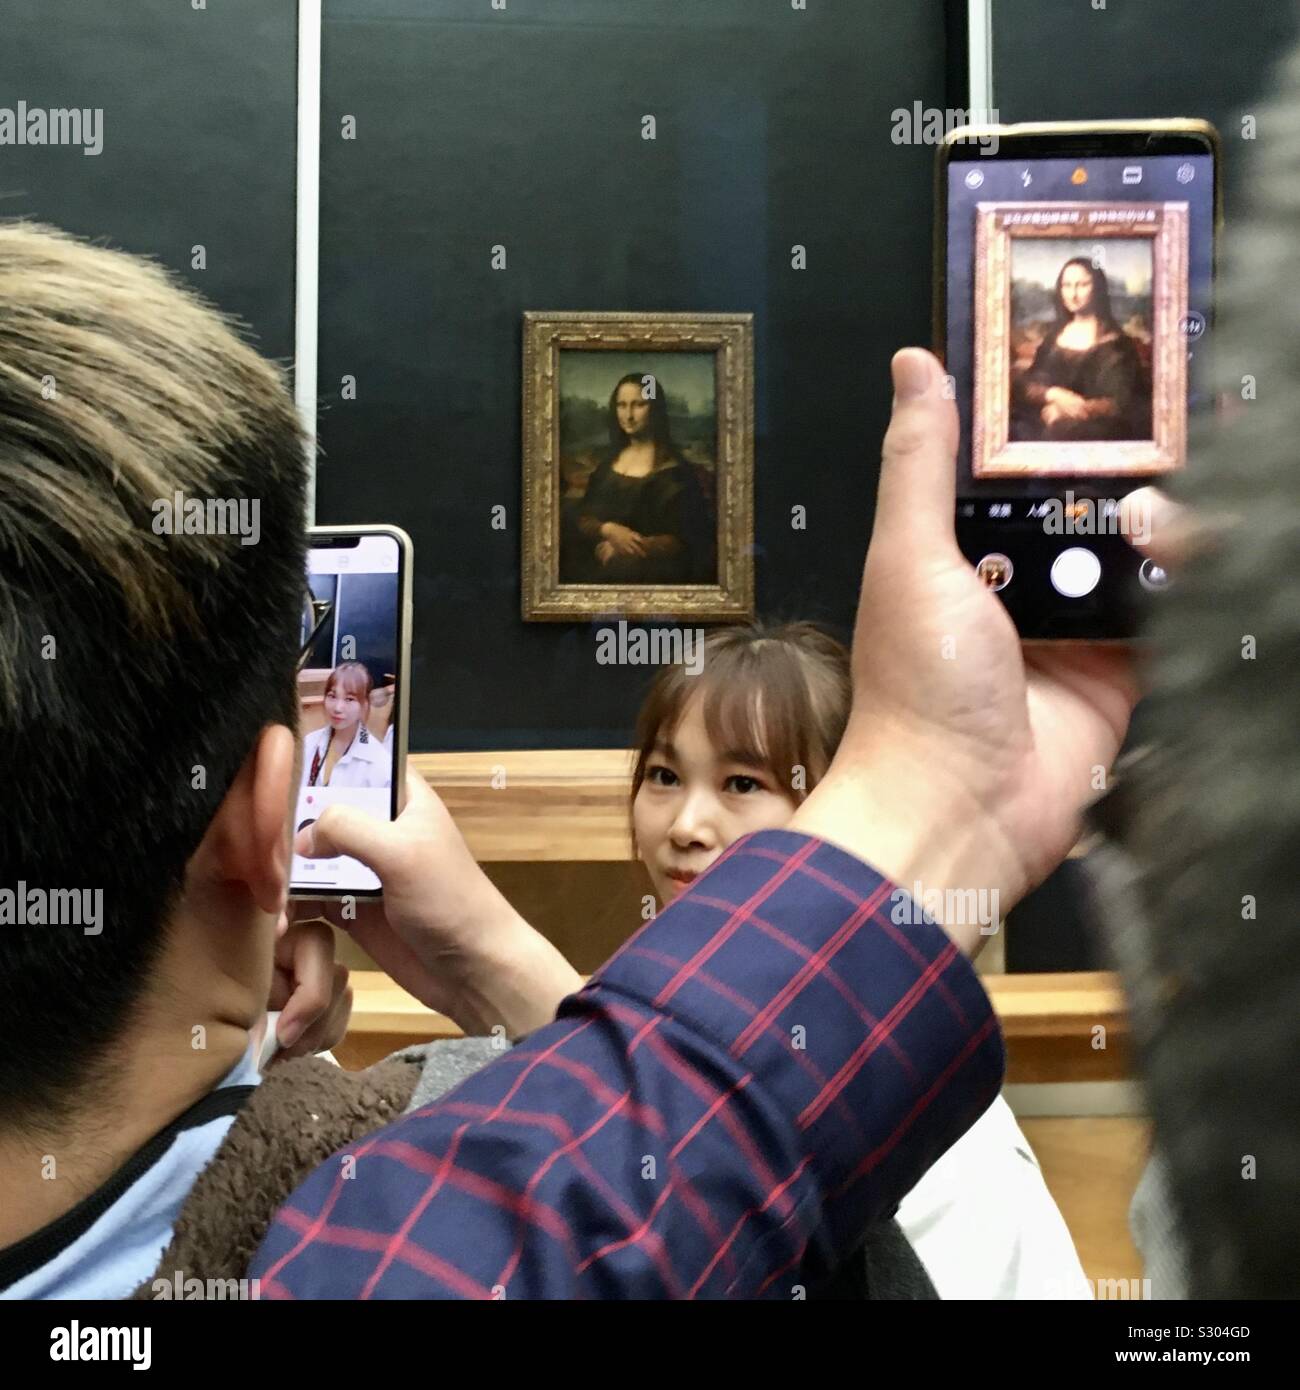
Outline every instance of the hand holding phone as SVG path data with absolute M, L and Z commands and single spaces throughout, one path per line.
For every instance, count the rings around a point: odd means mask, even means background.
M 1132 652 L 1119 644 L 1023 644 L 1000 601 L 978 578 L 957 545 L 952 511 L 958 438 L 957 413 L 940 366 L 931 355 L 912 349 L 896 354 L 894 415 L 885 438 L 875 519 L 867 554 L 853 644 L 853 710 L 831 767 L 795 814 L 790 828 L 827 839 L 856 854 L 910 893 L 952 905 L 935 913 L 962 951 L 973 955 L 984 939 L 979 923 L 998 918 L 1057 866 L 1076 841 L 1081 811 L 1095 795 L 1096 768 L 1108 768 L 1119 750 L 1138 694 Z M 988 912 L 961 908 L 970 892 L 988 895 Z
M 414 771 L 408 773 L 405 807 L 392 824 L 347 807 L 335 807 L 299 834 L 295 847 L 301 856 L 341 856 L 363 865 L 383 883 L 383 902 L 358 903 L 354 913 L 327 912 L 330 922 L 349 933 L 392 979 L 428 1006 L 451 1017 L 468 1034 L 489 1034 L 499 1027 L 503 1038 L 519 1036 L 551 1021 L 561 998 L 581 987 L 582 980 L 557 949 L 525 921 L 479 867 L 440 798 Z

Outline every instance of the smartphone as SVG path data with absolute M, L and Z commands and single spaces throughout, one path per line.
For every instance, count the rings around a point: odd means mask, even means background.
M 1207 121 L 1175 120 L 963 127 L 948 134 L 937 160 L 934 321 L 936 345 L 960 414 L 956 528 L 959 545 L 987 586 L 998 594 L 1025 639 L 1128 640 L 1135 634 L 1142 610 L 1170 585 L 1168 574 L 1129 545 L 1119 529 L 1119 499 L 1185 466 L 1189 417 L 1212 408 L 1211 339 L 1217 237 L 1221 221 L 1218 134 Z
M 302 625 L 302 657 L 298 676 L 300 756 L 294 825 L 295 836 L 332 804 L 353 805 L 383 819 L 395 819 L 404 799 L 412 612 L 411 589 L 412 545 L 404 530 L 388 525 L 310 528 Z M 372 870 L 351 857 L 310 859 L 294 854 L 291 871 L 291 894 L 296 897 L 380 896 L 381 884 Z

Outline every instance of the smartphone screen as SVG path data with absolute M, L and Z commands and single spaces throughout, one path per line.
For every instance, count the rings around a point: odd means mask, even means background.
M 355 806 L 385 820 L 397 815 L 400 736 L 398 697 L 402 687 L 403 549 L 396 535 L 329 533 L 312 533 L 308 558 L 309 603 L 304 604 L 302 640 L 307 649 L 299 677 L 301 759 L 294 824 L 295 835 L 335 803 Z M 293 855 L 291 890 L 301 894 L 378 893 L 381 883 L 371 870 L 353 858 L 309 859 Z
M 962 422 L 957 481 L 957 534 L 961 548 L 1028 638 L 1124 638 L 1133 636 L 1142 605 L 1169 585 L 1166 573 L 1131 547 L 1119 532 L 1118 503 L 1127 493 L 1185 466 L 1189 414 L 1209 407 L 1206 353 L 1211 326 L 1216 208 L 1213 144 L 1203 135 L 1085 134 L 1057 144 L 1046 134 L 955 147 L 945 169 L 944 351 Z

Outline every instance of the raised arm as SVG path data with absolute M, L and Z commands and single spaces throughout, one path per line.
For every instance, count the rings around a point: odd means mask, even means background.
M 796 1296 L 796 1286 L 826 1273 L 991 1101 L 1001 1081 L 1002 1047 L 988 1002 L 963 953 L 978 948 L 979 925 L 946 908 L 974 889 L 997 894 L 1002 913 L 1057 864 L 1073 843 L 1095 764 L 1109 765 L 1123 736 L 1135 691 L 1126 653 L 1084 648 L 1026 658 L 1008 616 L 957 549 L 953 528 L 957 419 L 933 357 L 912 349 L 894 359 L 896 397 L 854 642 L 854 712 L 831 769 L 785 830 L 742 839 L 561 1008 L 561 1016 L 443 1099 L 324 1164 L 283 1208 L 252 1267 L 268 1297 Z M 891 879 L 938 901 L 948 932 L 925 919 Z
M 795 832 L 771 831 L 741 841 L 685 896 L 650 923 L 545 1027 L 427 1110 L 407 1117 L 325 1163 L 283 1208 L 254 1265 L 264 1297 L 581 1297 L 792 1296 L 851 1253 L 868 1222 L 884 1214 L 996 1096 L 1002 1069 L 1001 1041 L 985 995 L 969 965 L 938 926 L 912 921 L 884 880 L 849 854 Z

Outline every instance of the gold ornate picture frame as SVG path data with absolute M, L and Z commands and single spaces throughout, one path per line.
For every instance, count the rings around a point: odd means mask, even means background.
M 753 617 L 753 315 L 742 314 L 526 312 L 523 336 L 523 455 L 522 616 L 525 621 L 576 621 L 605 616 L 739 622 Z M 637 478 L 610 478 L 619 436 L 615 397 L 634 376 L 649 404 L 662 404 L 662 446 L 655 442 L 654 488 L 669 499 L 657 514 L 683 519 L 661 523 L 665 535 L 639 538 L 653 560 L 639 566 L 654 582 L 636 574 L 638 555 L 613 556 L 600 539 L 600 520 L 582 513 L 596 507 L 590 484 L 597 473 L 602 496 L 637 490 Z M 621 578 L 601 583 L 603 566 Z
M 1069 202 L 1025 203 L 979 203 L 976 215 L 974 310 L 974 389 L 971 468 L 974 479 L 1033 476 L 1158 474 L 1182 467 L 1186 452 L 1188 208 L 1186 203 Z M 1011 402 L 1013 363 L 1013 243 L 1023 237 L 1086 243 L 1103 260 L 1109 239 L 1150 238 L 1152 263 L 1150 333 L 1151 437 L 1131 440 L 1029 441 L 1011 439 Z

